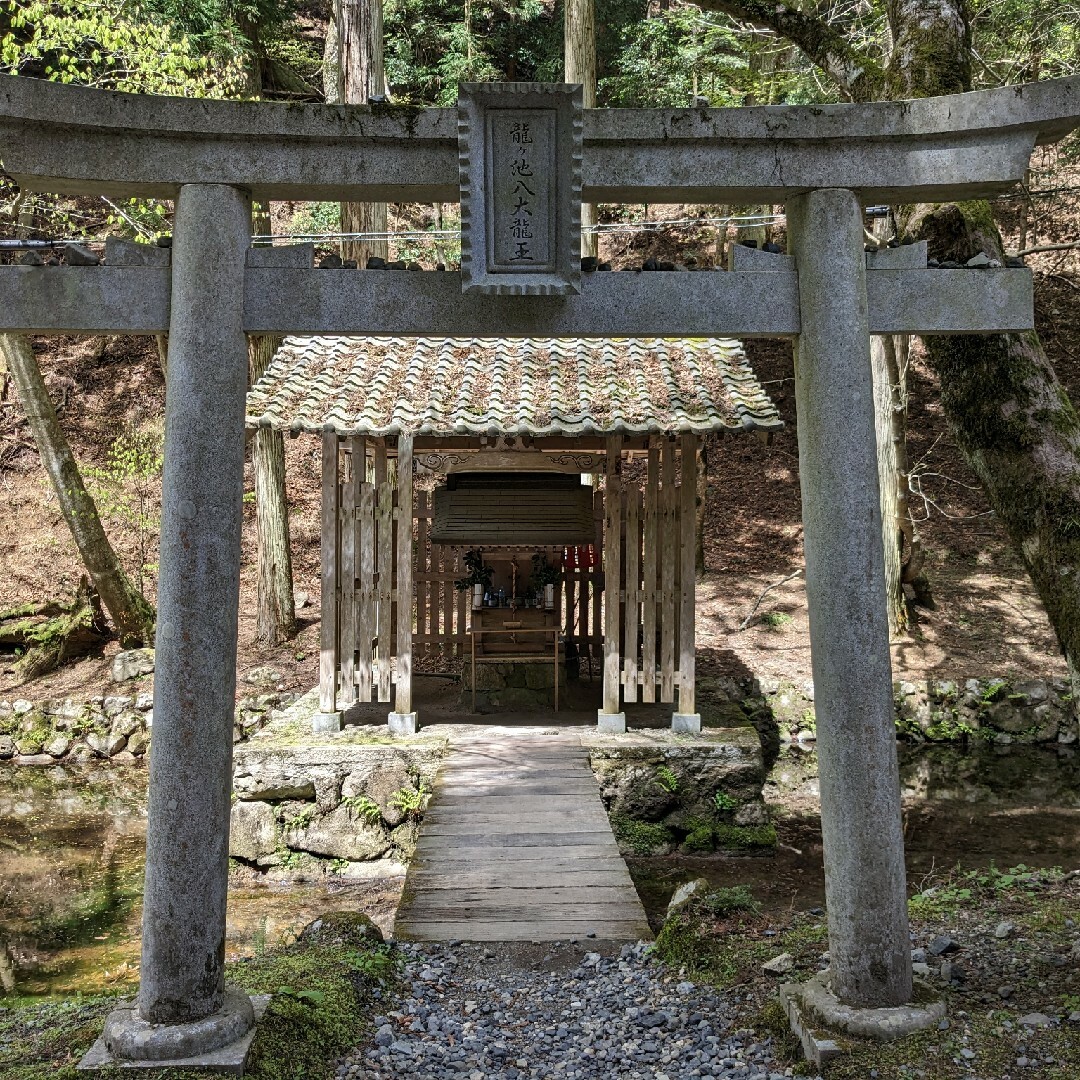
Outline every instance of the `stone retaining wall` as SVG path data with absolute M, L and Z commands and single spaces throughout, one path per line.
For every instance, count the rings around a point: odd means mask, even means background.
M 234 793 L 229 856 L 259 871 L 274 870 L 323 872 L 329 869 L 344 876 L 365 874 L 364 865 L 378 860 L 386 870 L 408 861 L 413 852 L 420 823 L 440 764 L 448 749 L 443 739 L 417 745 L 382 743 L 285 746 L 262 746 L 257 741 L 236 747 L 234 754 Z
M 26 699 L 0 700 L 0 760 L 29 765 L 78 764 L 104 759 L 131 764 L 144 758 L 149 748 L 153 719 L 153 694 L 144 692 L 133 695 L 95 696 L 83 701 L 68 698 L 34 702 Z M 266 693 L 241 699 L 236 710 L 234 724 L 234 743 L 242 742 L 264 727 L 276 712 L 292 703 L 297 695 L 281 693 Z
M 894 682 L 894 693 L 898 737 L 915 742 L 972 741 L 1000 745 L 1023 744 L 1075 744 L 1080 736 L 1076 707 L 1067 679 L 1023 679 L 983 678 L 963 681 L 933 680 Z M 731 700 L 744 702 L 759 700 L 770 707 L 782 740 L 813 741 L 815 732 L 813 683 L 795 684 L 766 679 L 714 680 Z

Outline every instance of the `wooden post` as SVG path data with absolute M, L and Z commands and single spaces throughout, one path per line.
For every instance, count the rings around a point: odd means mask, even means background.
M 340 536 L 340 554 L 341 568 L 340 579 L 339 634 L 341 684 L 339 697 L 341 705 L 347 707 L 356 702 L 356 580 L 357 574 L 356 517 L 360 483 L 363 477 L 358 475 L 357 452 L 363 455 L 363 438 L 348 438 L 348 472 L 343 485 L 343 497 L 338 516 Z M 358 470 L 364 469 L 361 462 Z
M 661 675 L 660 698 L 661 702 L 673 702 L 675 698 L 675 643 L 676 633 L 675 610 L 675 565 L 678 549 L 676 530 L 677 505 L 675 499 L 674 479 L 675 471 L 675 449 L 673 439 L 664 437 L 661 447 L 661 467 L 662 485 L 660 492 L 661 523 L 659 539 L 659 554 L 661 565 Z
M 640 617 L 639 572 L 641 548 L 640 518 L 641 502 L 641 492 L 635 485 L 628 488 L 624 494 L 626 531 L 625 548 L 626 559 L 625 572 L 624 635 L 624 701 L 634 703 L 638 701 L 638 643 L 640 628 Z
M 672 729 L 678 731 L 701 731 L 701 717 L 695 710 L 695 580 L 696 561 L 697 436 L 683 433 L 680 440 L 682 471 L 680 490 L 680 525 L 679 550 L 680 554 L 679 663 L 679 711 L 673 714 Z
M 642 670 L 643 674 L 642 701 L 649 703 L 656 701 L 657 558 L 657 525 L 660 452 L 658 447 L 650 440 L 644 508 L 643 576 L 642 605 Z
M 392 608 L 393 540 L 393 487 L 384 480 L 377 487 L 378 500 L 376 548 L 378 572 L 377 595 L 377 624 L 376 629 L 377 649 L 378 701 L 390 701 L 392 672 L 390 663 L 392 630 L 391 613 Z
M 372 642 L 375 635 L 376 616 L 375 609 L 375 486 L 365 480 L 360 487 L 359 510 L 359 524 L 360 580 L 358 596 L 357 634 L 359 658 L 357 673 L 358 693 L 361 701 L 369 703 L 372 699 L 373 680 L 372 675 Z
M 598 714 L 598 725 L 601 730 L 619 732 L 626 731 L 625 713 L 620 710 L 620 607 L 622 514 L 621 509 L 621 457 L 623 440 L 621 436 L 612 436 L 607 441 L 604 501 L 605 517 L 603 563 L 604 577 L 604 640 L 603 644 L 604 666 L 603 705 Z
M 320 672 L 319 686 L 320 710 L 313 719 L 314 730 L 341 730 L 343 718 L 337 707 L 338 649 L 338 583 L 339 497 L 338 464 L 339 437 L 335 431 L 324 431 L 322 439 L 322 498 L 321 543 L 322 573 L 321 583 Z
M 404 434 L 398 437 L 397 457 L 398 513 L 397 542 L 397 644 L 395 710 L 389 714 L 390 732 L 397 734 L 413 734 L 417 731 L 416 716 L 412 709 L 411 679 L 412 675 L 413 600 L 413 436 Z

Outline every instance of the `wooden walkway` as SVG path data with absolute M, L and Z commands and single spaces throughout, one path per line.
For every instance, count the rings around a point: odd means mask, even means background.
M 513 738 L 496 743 L 455 748 L 442 767 L 408 873 L 395 924 L 395 937 L 408 940 L 539 941 L 595 936 L 598 940 L 634 941 L 651 938 L 646 916 L 614 839 L 585 750 L 574 742 L 547 739 Z

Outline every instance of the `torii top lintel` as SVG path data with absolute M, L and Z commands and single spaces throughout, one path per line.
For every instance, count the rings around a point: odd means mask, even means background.
M 1080 76 L 958 95 L 909 101 L 830 105 L 668 110 L 587 110 L 584 119 L 582 198 L 590 202 L 780 202 L 809 189 L 844 186 L 866 201 L 903 201 L 985 197 L 1005 190 L 1022 177 L 1034 145 L 1055 141 L 1080 124 Z M 222 101 L 130 95 L 0 75 L 0 139 L 4 168 L 23 188 L 61 193 L 172 197 L 184 183 L 220 183 L 247 187 L 254 197 L 301 200 L 454 201 L 458 199 L 457 111 L 399 106 L 334 106 Z

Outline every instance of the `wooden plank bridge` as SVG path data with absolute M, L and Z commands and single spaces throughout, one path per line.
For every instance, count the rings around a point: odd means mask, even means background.
M 442 767 L 410 867 L 395 925 L 395 937 L 412 940 L 533 941 L 591 937 L 627 941 L 651 938 L 646 916 L 613 836 L 585 750 L 575 743 L 549 738 L 517 738 L 493 744 L 469 744 L 455 749 Z

